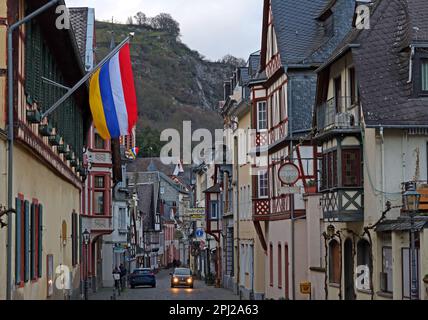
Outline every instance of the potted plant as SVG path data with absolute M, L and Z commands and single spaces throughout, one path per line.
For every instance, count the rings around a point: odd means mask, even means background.
M 312 179 L 307 182 L 307 193 L 316 193 L 317 191 L 317 184 L 315 180 Z
M 26 110 L 26 114 L 27 120 L 30 124 L 36 124 L 40 123 L 42 119 L 41 118 L 41 114 L 37 109 L 33 109 L 31 110 Z
M 47 137 L 51 136 L 53 133 L 53 128 L 49 124 L 39 125 L 39 132 L 42 136 Z
M 49 138 L 49 144 L 52 146 L 59 146 L 61 141 L 61 136 L 57 134 L 53 134 L 55 135 L 49 136 L 48 140 Z
M 64 154 L 68 152 L 68 146 L 65 144 L 60 144 L 58 147 L 58 151 L 60 154 Z

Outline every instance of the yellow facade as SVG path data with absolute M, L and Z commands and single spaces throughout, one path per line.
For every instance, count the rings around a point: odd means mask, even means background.
M 235 202 L 233 208 L 240 208 L 235 214 L 234 225 L 235 241 L 235 261 L 237 261 L 238 266 L 235 277 L 241 291 L 241 295 L 246 299 L 251 292 L 256 299 L 260 299 L 265 294 L 265 253 L 261 245 L 252 220 L 252 204 L 251 200 L 252 196 L 252 185 L 251 164 L 248 158 L 246 164 L 235 164 L 234 175 L 236 172 L 239 176 L 232 179 L 239 182 L 234 188 L 234 201 L 240 203 L 237 207 Z M 242 154 L 239 149 L 246 148 L 250 136 L 249 131 L 251 127 L 251 116 L 250 107 L 246 106 L 244 111 L 239 115 L 238 128 L 235 135 L 238 140 L 238 154 Z M 252 250 L 252 261 L 249 261 L 248 254 L 248 250 Z M 240 251 L 245 247 L 246 253 Z M 250 263 L 252 266 L 245 266 Z M 244 268 L 243 272 L 240 268 Z M 241 279 L 242 275 L 245 278 Z M 243 154 L 247 154 L 248 151 Z
M 15 208 L 15 198 L 19 195 L 31 203 L 36 199 L 43 207 L 42 240 L 42 277 L 37 280 L 30 280 L 20 285 L 15 285 L 15 214 L 10 222 L 12 226 L 12 299 L 32 299 L 39 300 L 48 298 L 47 259 L 48 254 L 53 256 L 53 267 L 52 278 L 53 292 L 49 299 L 63 299 L 72 295 L 76 297 L 79 293 L 80 279 L 79 265 L 72 267 L 72 261 L 71 220 L 73 211 L 79 213 L 81 201 L 81 192 L 79 187 L 64 178 L 58 172 L 53 170 L 49 163 L 36 154 L 35 150 L 27 144 L 16 140 L 14 145 L 13 202 Z M 5 116 L 7 109 L 6 83 L 7 79 L 6 75 L 0 75 L 0 205 L 7 206 L 7 149 Z M 7 226 L 0 230 L 0 300 L 6 299 L 7 270 Z M 7 32 L 7 26 L 0 25 L 0 69 L 7 69 L 7 44 L 6 40 Z M 65 278 L 71 275 L 71 289 L 63 288 L 59 285 L 59 273 L 56 275 L 57 267 L 62 265 L 71 272 L 66 274 Z M 22 86 L 15 82 L 19 93 L 18 110 L 26 110 L 26 104 Z M 6 0 L 0 0 L 0 17 L 6 18 L 8 13 Z M 22 75 L 24 66 L 20 64 L 20 72 Z M 24 54 L 21 41 L 20 54 Z M 1 220 L 7 222 L 5 217 Z M 20 113 L 20 118 L 24 117 Z

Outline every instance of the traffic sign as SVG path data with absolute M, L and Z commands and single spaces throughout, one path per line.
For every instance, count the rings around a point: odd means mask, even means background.
M 197 228 L 196 234 L 197 238 L 202 238 L 204 235 L 204 230 L 200 228 L 198 230 Z

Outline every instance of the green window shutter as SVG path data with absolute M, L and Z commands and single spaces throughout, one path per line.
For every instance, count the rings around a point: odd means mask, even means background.
M 38 269 L 38 277 L 41 278 L 42 276 L 43 254 L 42 256 L 43 236 L 43 206 L 39 204 L 38 213 L 38 226 L 39 230 L 38 239 Z
M 31 222 L 30 229 L 31 241 L 30 262 L 30 269 L 31 279 L 36 279 L 36 260 L 35 262 L 36 254 L 36 204 L 32 203 L 31 206 Z
M 21 244 L 21 216 L 22 218 L 21 209 L 22 211 L 21 204 L 21 200 L 18 198 L 16 198 L 16 205 L 15 226 L 15 282 L 18 286 L 21 282 Z
M 25 206 L 24 227 L 24 282 L 28 282 L 29 280 L 29 255 L 30 245 L 29 247 L 30 233 L 29 216 L 30 206 L 29 201 L 25 201 Z
M 75 266 L 76 264 L 76 223 L 75 214 L 73 211 L 72 216 L 72 265 Z
M 32 67 L 33 63 L 32 62 L 32 47 L 33 49 L 32 40 L 32 23 L 30 22 L 26 24 L 26 42 L 25 46 L 26 52 L 25 50 L 26 60 L 25 81 L 25 89 L 27 96 L 27 102 L 32 105 L 32 99 L 31 95 L 32 91 L 32 85 L 33 77 L 32 72 L 33 74 Z

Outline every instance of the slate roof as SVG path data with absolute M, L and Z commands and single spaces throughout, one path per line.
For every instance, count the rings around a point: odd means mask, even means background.
M 408 82 L 409 76 L 410 54 L 410 44 L 428 40 L 428 0 L 382 0 L 371 18 L 371 29 L 360 33 L 359 38 L 360 48 L 353 50 L 357 68 L 356 72 L 359 82 L 361 99 L 366 126 L 399 126 L 406 125 L 415 127 L 428 124 L 428 99 L 413 96 L 413 82 Z M 415 31 L 416 26 L 419 30 Z
M 209 188 L 202 192 L 205 193 L 221 193 L 221 186 L 220 184 L 217 184 L 213 185 L 213 186 Z
M 138 158 L 128 164 L 127 169 L 128 172 L 140 172 L 159 171 L 163 173 L 168 176 L 174 175 L 173 174 L 175 169 L 175 165 L 173 164 L 169 165 L 165 165 L 161 160 L 160 158 Z
M 139 210 L 143 212 L 143 214 L 153 214 L 152 206 L 154 189 L 154 185 L 152 184 L 147 184 L 145 185 L 140 185 L 137 187 L 137 191 L 139 202 Z
M 376 232 L 399 231 L 409 231 L 411 228 L 410 220 L 408 219 L 398 218 L 400 219 L 394 220 L 386 220 L 380 223 L 376 228 Z M 416 230 L 420 230 L 426 228 L 428 228 L 428 217 L 416 217 L 415 220 L 415 226 Z
M 260 51 L 258 51 L 250 55 L 248 62 L 249 74 L 251 78 L 255 77 L 257 74 L 259 70 L 260 66 Z
M 248 82 L 250 80 L 249 69 L 248 67 L 241 67 L 240 70 L 240 84 L 241 86 L 245 86 Z
M 272 6 L 273 22 L 277 38 L 278 45 L 283 65 L 286 66 L 292 64 L 318 64 L 323 63 L 351 28 L 351 22 L 354 14 L 355 4 L 354 0 L 339 1 L 321 0 L 272 0 Z M 317 19 L 322 11 L 327 8 L 333 12 L 334 18 L 334 36 L 325 35 L 323 24 Z
M 80 7 L 82 8 L 69 8 L 71 26 L 74 32 L 79 51 L 82 61 L 85 61 L 86 46 L 87 34 L 88 12 L 88 8 Z

